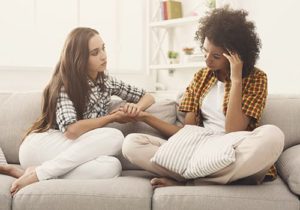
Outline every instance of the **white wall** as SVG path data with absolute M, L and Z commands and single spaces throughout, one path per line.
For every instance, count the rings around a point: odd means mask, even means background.
M 121 0 L 66 0 L 62 1 L 58 0 L 0 0 L 0 27 L 1 33 L 0 46 L 0 91 L 41 90 L 48 82 L 59 57 L 65 39 L 68 33 L 77 26 L 90 27 L 94 28 L 100 32 L 100 34 L 105 42 L 108 56 L 108 68 L 111 74 L 116 74 L 125 80 L 131 80 L 131 76 L 126 75 L 136 75 L 137 80 L 133 84 L 139 85 L 150 90 L 152 83 L 141 83 L 141 78 L 144 82 L 147 77 L 145 70 L 145 31 L 145 9 L 146 2 L 138 0 L 127 0 L 126 2 Z
M 246 0 L 228 0 L 225 2 L 236 2 L 237 6 L 249 10 L 250 18 L 255 21 L 259 35 L 263 45 L 260 58 L 257 65 L 268 74 L 269 82 L 269 93 L 288 93 L 286 94 L 300 93 L 300 84 L 298 81 L 300 77 L 300 70 L 298 66 L 300 43 L 299 39 L 300 35 L 299 23 L 296 21 L 300 19 L 300 2 L 297 0 L 276 1 Z M 13 54 L 6 53 L 1 45 L 0 61 L 6 59 L 12 62 L 17 59 L 22 61 L 25 67 L 31 59 L 24 59 L 27 50 L 31 49 L 29 43 L 31 38 L 26 31 L 35 25 L 20 25 L 20 28 L 14 31 L 5 19 L 1 15 L 6 13 L 10 10 L 15 12 L 11 14 L 23 14 L 23 18 L 34 19 L 30 14 L 30 9 L 17 9 L 22 7 L 31 8 L 35 5 L 30 4 L 28 0 L 0 0 L 0 20 L 1 40 L 6 40 L 2 44 L 9 43 L 14 50 Z M 41 90 L 47 83 L 52 72 L 52 68 L 8 67 L 0 66 L 0 91 L 27 90 Z M 93 26 L 98 25 L 99 29 L 103 29 L 103 35 L 107 41 L 114 40 L 114 34 L 105 33 L 109 27 L 114 27 L 116 31 L 123 29 L 133 30 L 136 35 L 133 39 L 127 38 L 131 35 L 125 35 L 121 42 L 125 45 L 111 45 L 114 50 L 122 49 L 123 52 L 128 52 L 128 58 L 132 58 L 131 62 L 139 61 L 144 59 L 144 54 L 136 55 L 132 55 L 132 50 L 130 46 L 137 41 L 143 43 L 145 34 L 138 34 L 129 22 L 123 22 L 122 27 L 116 24 L 109 26 L 114 20 L 102 23 L 108 19 L 90 18 L 86 15 L 79 24 L 85 25 L 86 24 Z M 175 72 L 171 77 L 167 71 L 161 71 L 159 75 L 160 81 L 165 84 L 171 90 L 183 90 L 192 78 L 193 74 L 196 70 L 183 70 Z M 114 73 L 120 78 L 150 90 L 153 88 L 152 79 L 147 77 L 142 61 L 139 68 L 139 72 L 134 73 L 118 72 Z M 86 11 L 85 14 L 95 14 L 98 10 L 93 4 L 102 1 L 94 0 L 85 0 L 82 9 Z M 192 40 L 194 36 L 194 28 L 187 29 L 181 34 L 178 42 L 181 44 L 186 42 L 181 40 Z M 182 0 L 186 10 L 190 10 L 199 4 L 199 0 Z M 45 57 L 49 55 L 41 47 L 41 51 L 37 51 L 40 59 L 32 60 L 38 62 Z M 60 51 L 60 45 L 55 45 L 50 51 Z M 112 16 L 110 18 L 117 17 L 117 11 L 111 11 Z M 107 1 L 103 0 L 106 3 L 100 4 L 108 8 Z M 140 19 L 139 25 L 143 23 L 147 19 Z M 56 36 L 54 31 L 47 38 Z M 43 24 L 43 22 L 36 22 L 36 24 Z M 122 66 L 128 70 L 129 66 Z M 17 20 L 12 24 L 18 24 Z M 117 57 L 110 58 L 117 60 Z M 4 3 L 7 7 L 2 7 Z M 128 14 L 123 14 L 125 18 Z M 117 2 L 122 0 L 114 0 Z M 18 3 L 18 7 L 14 6 Z M 105 26 L 100 28 L 100 25 Z
M 244 1 L 245 8 L 249 10 L 251 17 L 255 22 L 257 26 L 257 30 L 261 38 L 263 44 L 260 58 L 258 64 L 268 75 L 269 83 L 269 92 L 274 93 L 291 93 L 300 94 L 300 84 L 299 80 L 300 76 L 300 68 L 298 64 L 300 56 L 299 49 L 300 51 L 300 29 L 299 25 L 300 15 L 299 11 L 300 3 L 298 0 L 274 1 L 264 1 L 256 0 L 248 1 Z

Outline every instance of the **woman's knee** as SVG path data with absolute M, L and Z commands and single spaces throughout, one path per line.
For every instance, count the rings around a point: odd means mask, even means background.
M 98 162 L 100 167 L 103 172 L 99 178 L 114 178 L 120 176 L 122 171 L 122 166 L 120 162 L 116 157 L 108 156 L 103 156 L 96 159 L 96 162 Z
M 111 137 L 109 138 L 112 138 L 123 141 L 124 137 L 124 136 L 120 130 L 113 128 L 109 128 L 105 127 L 103 128 L 99 128 L 89 131 L 82 135 L 85 135 L 85 137 L 103 138 L 103 135 L 107 135 Z
M 264 142 L 268 145 L 266 145 L 267 147 L 265 148 L 272 148 L 274 153 L 275 154 L 279 156 L 282 151 L 284 147 L 284 134 L 281 129 L 274 125 L 262 125 L 261 128 L 262 135 L 264 136 Z
M 35 165 L 39 165 L 41 164 L 38 159 L 37 157 L 41 150 L 41 145 L 40 143 L 43 139 L 45 135 L 45 133 L 31 133 L 33 134 L 29 134 L 24 140 L 20 146 L 19 151 L 19 157 L 20 165 L 24 168 Z
M 127 159 L 132 159 L 132 157 L 136 155 L 136 150 L 141 143 L 139 140 L 141 136 L 141 134 L 135 133 L 131 133 L 133 134 L 129 134 L 125 137 L 124 142 L 122 148 L 122 152 L 123 156 Z
M 84 139 L 90 139 L 92 144 L 95 144 L 95 147 L 100 147 L 102 148 L 104 144 L 107 151 L 107 155 L 116 155 L 120 154 L 122 147 L 123 142 L 124 140 L 124 136 L 120 130 L 112 128 L 100 128 L 92 130 L 86 133 L 88 135 L 85 135 Z
M 122 132 L 120 130 L 112 128 L 104 128 L 109 134 L 109 142 L 111 146 L 112 154 L 113 155 L 117 155 L 121 153 L 122 147 L 124 140 L 124 136 Z

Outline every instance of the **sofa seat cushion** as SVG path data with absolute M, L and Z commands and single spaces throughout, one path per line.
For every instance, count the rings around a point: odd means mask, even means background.
M 154 178 L 155 177 L 156 177 L 158 176 L 150 172 L 143 170 L 123 170 L 121 174 L 121 176 L 139 177 L 145 178 L 149 179 L 149 181 L 150 183 L 150 179 Z
M 296 194 L 300 196 L 300 155 L 299 157 L 300 151 L 300 145 L 296 145 L 284 151 L 277 162 L 277 166 L 278 172 L 282 178 L 288 185 L 291 191 Z
M 85 209 L 92 210 L 106 209 L 123 210 L 143 209 L 144 210 L 151 209 L 151 200 L 153 191 L 149 181 L 149 179 L 140 177 L 119 177 L 113 179 L 91 180 L 64 180 L 60 179 L 43 181 L 29 185 L 18 192 L 14 197 L 12 209 L 17 210 L 59 210 L 64 209 L 81 210 Z
M 10 191 L 11 184 L 12 184 L 15 179 L 16 178 L 12 178 L 12 177 L 0 174 L 0 210 L 9 210 L 11 209 L 12 197 Z
M 272 182 L 268 182 L 261 185 L 227 185 L 223 186 L 219 185 L 185 186 L 168 187 L 155 189 L 153 197 L 152 210 L 171 210 L 178 209 L 199 210 L 197 209 L 206 210 L 222 210 L 226 209 L 259 210 L 280 210 L 284 209 L 295 210 L 299 210 L 299 199 L 291 193 L 281 179 L 278 179 Z

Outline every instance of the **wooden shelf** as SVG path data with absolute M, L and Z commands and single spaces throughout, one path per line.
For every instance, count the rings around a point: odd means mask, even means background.
M 188 17 L 178 18 L 176 19 L 166 20 L 154 22 L 150 23 L 150 27 L 162 27 L 164 28 L 169 27 L 173 27 L 182 26 L 188 24 L 197 23 L 199 21 L 200 17 L 201 16 L 190 16 Z

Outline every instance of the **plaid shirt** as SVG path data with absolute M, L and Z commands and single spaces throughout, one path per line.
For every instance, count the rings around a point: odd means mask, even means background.
M 247 128 L 250 131 L 256 128 L 261 117 L 264 108 L 266 103 L 267 93 L 267 77 L 265 73 L 259 69 L 255 68 L 253 72 L 247 77 L 243 79 L 242 84 L 242 109 L 245 114 L 250 118 L 250 122 Z M 196 113 L 199 117 L 199 124 L 201 124 L 201 107 L 203 100 L 206 95 L 215 84 L 218 80 L 214 72 L 206 68 L 204 68 L 197 72 L 194 76 L 193 80 L 186 90 L 183 98 L 180 105 L 179 110 L 185 112 L 192 112 Z M 231 81 L 225 81 L 225 91 L 223 103 L 223 112 L 225 116 L 226 114 L 229 100 L 229 96 L 231 85 Z M 267 173 L 267 179 L 275 179 L 277 175 L 276 169 L 273 165 Z
M 145 93 L 144 89 L 139 89 L 107 75 L 104 80 L 105 87 L 106 87 L 104 91 L 101 90 L 100 85 L 100 78 L 95 83 L 90 80 L 88 80 L 91 90 L 91 92 L 89 96 L 89 100 L 87 106 L 83 115 L 83 119 L 90 119 L 99 117 L 107 115 L 109 107 L 111 100 L 111 96 L 114 95 L 118 96 L 124 100 L 128 101 L 136 104 Z M 72 101 L 69 98 L 63 87 L 62 87 L 57 101 L 56 114 L 56 119 L 57 127 L 60 131 L 65 132 L 67 126 L 77 121 L 77 116 L 75 108 Z

